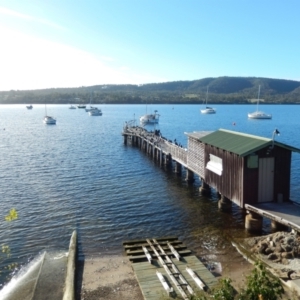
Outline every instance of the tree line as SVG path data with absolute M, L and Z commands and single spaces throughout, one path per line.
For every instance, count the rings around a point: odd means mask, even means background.
M 101 85 L 85 87 L 69 88 L 57 88 L 37 90 L 22 90 L 0 91 L 0 104 L 23 104 L 27 103 L 38 104 L 48 103 L 57 104 L 85 104 L 89 103 L 98 104 L 142 104 L 146 103 L 153 104 L 203 104 L 207 96 L 210 104 L 246 104 L 253 103 L 258 98 L 258 86 L 261 85 L 260 101 L 269 104 L 300 104 L 300 82 L 290 80 L 248 77 L 219 77 L 217 78 L 205 78 L 200 80 L 188 81 L 180 81 L 161 83 L 155 83 L 140 85 Z

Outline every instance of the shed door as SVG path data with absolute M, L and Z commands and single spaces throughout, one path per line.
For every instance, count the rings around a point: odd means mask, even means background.
M 273 201 L 274 187 L 274 158 L 262 158 L 260 159 L 259 160 L 259 175 L 258 196 L 258 202 L 269 202 Z

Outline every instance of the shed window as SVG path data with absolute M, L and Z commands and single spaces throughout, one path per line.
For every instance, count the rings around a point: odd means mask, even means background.
M 258 168 L 258 156 L 256 155 L 252 155 L 248 157 L 247 160 L 247 167 L 250 168 Z
M 222 175 L 223 167 L 222 163 L 222 159 L 214 155 L 210 154 L 210 161 L 207 163 L 206 168 L 211 171 L 219 175 Z

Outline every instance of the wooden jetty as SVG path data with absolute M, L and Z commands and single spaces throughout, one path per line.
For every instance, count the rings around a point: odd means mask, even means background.
M 219 197 L 218 207 L 222 210 L 230 210 L 233 203 L 244 209 L 247 214 L 245 218 L 245 229 L 261 231 L 262 225 L 262 216 L 269 219 L 269 214 L 256 213 L 255 207 L 265 203 L 280 203 L 282 208 L 291 204 L 290 197 L 290 187 L 292 152 L 300 153 L 300 149 L 275 141 L 275 136 L 280 133 L 275 129 L 271 139 L 223 129 L 212 132 L 205 131 L 186 133 L 188 140 L 188 148 L 184 147 L 163 137 L 159 130 L 149 131 L 142 127 L 136 126 L 134 121 L 128 121 L 123 128 L 124 145 L 130 143 L 144 151 L 162 165 L 172 167 L 177 174 L 182 174 L 185 168 L 185 178 L 187 182 L 192 183 L 195 175 L 199 176 L 201 182 L 200 193 L 209 195 L 212 187 L 216 191 Z M 289 224 L 289 217 L 286 213 L 285 222 L 277 222 Z M 273 223 L 281 220 L 272 218 Z M 292 229 L 299 231 L 296 225 Z
M 123 241 L 123 246 L 131 264 L 145 300 L 156 300 L 161 298 L 165 295 L 169 295 L 172 298 L 179 296 L 185 299 L 190 299 L 190 296 L 195 294 L 198 290 L 208 290 L 216 286 L 219 281 L 214 276 L 198 258 L 180 241 L 175 237 L 165 237 L 163 238 L 157 238 L 127 241 Z

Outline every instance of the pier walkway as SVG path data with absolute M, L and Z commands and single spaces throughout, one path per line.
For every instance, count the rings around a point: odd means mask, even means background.
M 122 135 L 127 138 L 128 137 L 131 139 L 133 144 L 136 144 L 147 151 L 149 153 L 154 153 L 158 151 L 161 152 L 161 155 L 170 155 L 172 158 L 185 167 L 187 167 L 187 149 L 177 144 L 177 145 L 169 140 L 161 136 L 160 131 L 148 131 L 144 128 L 139 126 L 130 126 L 129 121 L 124 127 Z

